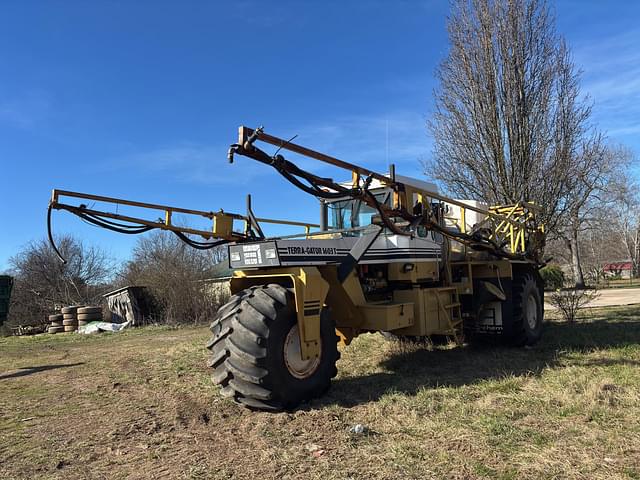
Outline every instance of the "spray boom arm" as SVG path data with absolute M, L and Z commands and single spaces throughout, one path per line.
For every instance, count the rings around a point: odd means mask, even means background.
M 487 251 L 501 258 L 529 261 L 540 265 L 539 257 L 544 241 L 544 228 L 536 224 L 535 213 L 539 208 L 530 202 L 521 202 L 515 205 L 497 206 L 484 209 L 431 192 L 423 192 L 396 179 L 395 168 L 391 166 L 390 177 L 293 143 L 265 133 L 261 126 L 255 130 L 240 126 L 238 143 L 230 145 L 228 160 L 233 163 L 235 155 L 242 155 L 273 167 L 286 179 L 299 188 L 319 198 L 332 199 L 348 197 L 362 201 L 379 212 L 379 222 L 393 233 L 403 235 L 413 235 L 419 225 L 440 233 L 473 249 Z M 352 178 L 351 188 L 327 178 L 317 176 L 300 168 L 279 154 L 279 150 L 287 150 L 351 172 Z M 463 213 L 468 209 L 484 215 L 486 219 L 467 233 L 464 222 L 459 231 L 445 228 L 441 213 L 437 211 L 435 204 L 424 202 L 423 195 L 432 201 L 436 200 L 440 205 L 446 204 L 458 206 Z M 394 191 L 392 205 L 381 204 L 369 190 L 373 179 Z M 270 155 L 255 146 L 257 140 L 278 147 L 276 154 Z M 411 200 L 416 193 L 420 202 L 420 207 L 417 211 Z
M 378 212 L 375 222 L 397 235 L 414 235 L 418 227 L 423 226 L 474 249 L 487 251 L 498 257 L 541 264 L 539 255 L 544 239 L 542 228 L 536 225 L 534 213 L 537 207 L 525 201 L 516 205 L 492 207 L 487 210 L 448 198 L 433 192 L 421 191 L 396 179 L 393 166 L 389 176 L 341 160 L 265 133 L 262 127 L 256 129 L 240 126 L 238 142 L 229 146 L 228 159 L 232 164 L 236 155 L 242 155 L 273 167 L 288 181 L 302 190 L 320 199 L 331 200 L 350 198 L 364 202 Z M 51 229 L 51 210 L 66 210 L 91 224 L 120 233 L 137 234 L 156 229 L 170 231 L 194 248 L 207 249 L 231 242 L 241 243 L 265 238 L 259 223 L 268 223 L 304 227 L 306 236 L 311 234 L 310 229 L 320 227 L 316 224 L 254 217 L 251 205 L 251 197 L 247 196 L 247 214 L 243 215 L 220 210 L 216 212 L 195 210 L 61 190 L 53 190 L 48 212 L 48 231 L 50 243 L 60 258 L 64 261 L 55 245 Z M 338 183 L 332 179 L 315 175 L 299 167 L 280 154 L 280 150 L 287 150 L 351 172 L 352 181 L 350 186 Z M 444 218 L 444 204 L 454 205 L 460 208 L 463 216 L 468 209 L 485 215 L 485 220 L 467 232 L 464 224 L 457 230 L 445 227 Z M 173 221 L 173 213 L 206 218 L 213 223 L 209 229 L 198 229 L 176 225 Z M 119 205 L 162 213 L 160 218 L 152 219 L 117 213 Z M 391 204 L 381 203 L 369 189 L 374 180 L 394 193 Z M 90 202 L 100 202 L 115 206 L 116 213 L 96 209 L 86 205 Z M 272 156 L 256 146 L 258 141 L 279 147 Z M 71 198 L 88 202 L 74 205 L 64 202 L 63 198 Z M 235 221 L 243 223 L 241 231 L 234 230 Z M 420 202 L 414 205 L 412 200 L 416 195 Z M 204 241 L 193 239 L 190 235 L 200 236 Z
M 51 218 L 52 210 L 64 210 L 74 214 L 90 224 L 120 233 L 129 234 L 139 234 L 155 229 L 171 231 L 187 244 L 198 249 L 209 249 L 231 242 L 244 242 L 265 238 L 259 223 L 277 224 L 304 227 L 308 234 L 312 228 L 318 228 L 319 224 L 264 218 L 256 218 L 251 208 L 251 196 L 247 195 L 247 214 L 243 215 L 220 210 L 216 212 L 187 209 L 171 206 L 141 202 L 104 196 L 53 189 L 48 210 L 48 234 L 50 243 L 62 261 L 65 261 L 55 245 L 51 227 Z M 113 205 L 117 211 L 120 206 L 129 207 L 157 212 L 161 212 L 161 217 L 153 219 L 115 213 L 96 209 L 86 204 L 91 201 Z M 173 213 L 196 217 L 205 218 L 212 222 L 209 229 L 199 229 L 176 225 L 173 221 Z M 70 204 L 68 199 L 77 199 L 88 202 L 77 205 Z M 242 224 L 242 231 L 233 230 L 236 221 Z M 200 236 L 204 241 L 194 240 L 190 235 Z

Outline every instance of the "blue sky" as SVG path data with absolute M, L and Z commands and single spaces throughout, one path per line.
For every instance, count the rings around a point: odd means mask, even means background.
M 224 2 L 186 1 L 5 1 L 0 6 L 0 270 L 6 268 L 8 258 L 30 240 L 45 237 L 45 211 L 52 187 L 200 209 L 244 212 L 245 195 L 252 192 L 257 215 L 311 221 L 317 218 L 317 202 L 281 180 L 273 170 L 241 157 L 232 166 L 226 163 L 227 146 L 236 139 L 238 125 L 264 125 L 268 132 L 285 138 L 298 133 L 298 143 L 384 172 L 388 160 L 396 163 L 399 174 L 421 176 L 419 159 L 430 156 L 430 144 L 424 126 L 432 107 L 433 71 L 447 50 L 445 23 L 448 7 L 447 1 L 353 1 L 281 2 L 247 1 Z M 584 70 L 583 89 L 595 101 L 594 120 L 615 141 L 640 151 L 640 1 L 559 1 L 554 4 L 559 30 L 569 40 L 577 64 Z M 135 239 L 90 227 L 62 212 L 54 217 L 55 231 L 75 234 L 121 259 L 127 257 Z

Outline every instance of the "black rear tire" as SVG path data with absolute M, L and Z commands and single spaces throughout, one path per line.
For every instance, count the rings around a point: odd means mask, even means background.
M 536 344 L 540 339 L 542 334 L 544 315 L 544 307 L 542 282 L 536 271 L 527 270 L 514 277 L 512 286 L 511 311 L 511 319 L 504 323 L 504 334 L 508 343 L 514 346 L 530 346 Z
M 335 327 L 327 309 L 323 309 L 321 316 L 321 354 L 318 361 L 313 361 L 311 370 L 295 376 L 285 360 L 285 347 L 291 343 L 291 332 L 297 331 L 297 321 L 292 294 L 282 285 L 270 284 L 251 287 L 233 296 L 219 311 L 211 326 L 213 336 L 207 345 L 211 353 L 209 364 L 213 369 L 213 381 L 220 386 L 222 395 L 252 409 L 279 411 L 293 409 L 302 403 L 323 395 L 330 387 L 331 379 L 337 374 L 336 362 L 339 357 Z

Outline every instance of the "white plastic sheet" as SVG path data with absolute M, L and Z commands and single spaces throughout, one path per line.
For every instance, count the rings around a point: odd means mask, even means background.
M 103 331 L 110 332 L 119 332 L 131 325 L 131 322 L 129 321 L 122 323 L 115 323 L 95 321 L 96 322 L 91 322 L 84 326 L 79 327 L 78 333 L 85 334 L 94 334 L 99 333 Z

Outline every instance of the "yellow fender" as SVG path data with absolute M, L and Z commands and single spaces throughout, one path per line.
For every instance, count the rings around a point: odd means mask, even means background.
M 320 356 L 320 316 L 329 288 L 329 284 L 322 276 L 317 267 L 294 267 L 271 270 L 267 273 L 263 271 L 235 271 L 230 283 L 231 292 L 234 294 L 253 285 L 274 282 L 293 289 L 298 326 L 300 334 L 301 353 L 304 360 Z

